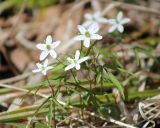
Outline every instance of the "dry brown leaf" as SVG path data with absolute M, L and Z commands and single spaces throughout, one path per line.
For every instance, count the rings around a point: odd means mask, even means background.
M 59 27 L 55 30 L 55 34 L 54 34 L 56 39 L 66 40 L 70 38 L 72 38 L 70 37 L 74 35 L 73 34 L 77 32 L 77 28 L 76 28 L 78 24 L 80 24 L 82 17 L 83 12 L 83 8 L 80 9 L 75 12 L 72 12 L 69 10 L 65 12 L 65 13 L 59 22 Z M 70 14 L 73 13 L 73 15 Z
M 28 64 L 29 64 L 30 60 L 29 56 L 27 54 L 27 52 L 26 52 L 21 48 L 20 47 L 16 49 L 12 52 L 11 51 L 11 56 L 10 57 L 12 62 L 16 67 L 19 71 L 23 71 Z

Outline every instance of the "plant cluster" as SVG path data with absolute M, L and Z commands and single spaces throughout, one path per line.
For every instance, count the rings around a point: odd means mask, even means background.
M 97 42 L 103 38 L 98 32 L 103 25 L 107 24 L 111 25 L 108 31 L 109 33 L 113 33 L 114 31 L 122 33 L 124 30 L 124 24 L 128 23 L 131 20 L 127 18 L 123 18 L 123 13 L 121 12 L 118 13 L 115 19 L 108 19 L 102 16 L 102 13 L 99 11 L 93 14 L 85 14 L 86 21 L 81 25 L 77 26 L 80 34 L 74 37 L 74 40 L 81 42 L 81 46 L 80 50 L 76 50 L 74 57 L 70 56 L 66 58 L 66 62 L 59 59 L 55 49 L 58 47 L 61 42 L 57 41 L 53 42 L 51 35 L 48 35 L 44 43 L 37 44 L 36 46 L 41 52 L 39 59 L 41 62 L 36 64 L 37 68 L 32 71 L 35 73 L 41 72 L 44 76 L 46 76 L 47 81 L 47 85 L 52 89 L 52 94 L 47 100 L 37 111 L 40 111 L 41 107 L 49 101 L 49 113 L 46 117 L 46 121 L 48 122 L 48 126 L 51 127 L 52 118 L 54 120 L 55 128 L 56 126 L 55 120 L 59 120 L 65 117 L 65 115 L 59 116 L 63 114 L 58 110 L 63 110 L 63 112 L 65 107 L 66 108 L 74 106 L 80 108 L 83 116 L 83 110 L 87 109 L 87 106 L 93 105 L 92 107 L 103 116 L 107 116 L 103 111 L 107 111 L 108 115 L 111 111 L 109 105 L 108 108 L 104 107 L 106 98 L 103 97 L 108 97 L 112 104 L 115 100 L 115 95 L 111 96 L 106 93 L 105 89 L 117 87 L 119 91 L 120 97 L 125 98 L 124 90 L 118 79 L 113 75 L 112 71 L 116 71 L 120 72 L 120 70 L 124 72 L 127 71 L 123 67 L 118 60 L 117 56 L 113 52 L 105 51 L 101 52 L 102 54 L 99 53 L 99 48 L 95 46 Z M 66 99 L 60 100 L 56 97 L 61 93 L 60 91 L 62 87 L 61 84 L 63 84 L 63 88 L 66 88 L 67 91 L 62 94 Z M 52 65 L 48 65 L 48 57 L 51 56 L 56 62 Z M 111 65 L 110 63 L 109 59 L 106 64 L 106 58 L 103 57 L 112 57 L 113 61 Z M 49 77 L 48 74 L 51 69 L 55 77 Z M 78 94 L 80 98 L 72 98 L 72 95 L 76 95 Z M 56 82 L 54 81 L 59 81 L 58 86 L 53 86 Z M 100 88 L 99 92 L 94 90 L 96 87 Z M 87 87 L 84 85 L 88 84 L 91 86 Z

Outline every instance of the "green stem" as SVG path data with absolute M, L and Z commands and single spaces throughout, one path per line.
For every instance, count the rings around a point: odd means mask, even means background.
M 51 98 L 52 96 L 53 109 L 53 114 L 54 124 L 54 128 L 56 128 L 56 124 L 55 115 L 55 102 L 53 100 L 55 95 L 54 92 L 54 88 L 52 87 L 47 75 L 46 74 L 46 78 L 48 82 L 48 84 L 52 91 Z
M 71 69 L 71 73 L 76 83 L 76 84 L 80 86 L 78 81 L 72 70 Z M 82 105 L 82 101 L 83 99 L 81 95 L 81 90 L 79 95 L 80 97 L 80 105 Z M 83 119 L 83 109 L 81 106 L 81 113 L 82 115 L 81 115 Z
M 81 45 L 80 52 L 81 54 L 83 50 L 83 41 L 81 41 Z
M 85 55 L 85 56 L 89 55 L 90 52 L 93 47 L 96 43 L 96 40 L 88 49 Z

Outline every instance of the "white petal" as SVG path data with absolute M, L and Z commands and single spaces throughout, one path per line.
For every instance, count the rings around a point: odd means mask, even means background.
M 78 60 L 80 56 L 80 51 L 78 49 L 75 54 L 75 60 Z
M 57 53 L 53 50 L 49 50 L 51 51 L 49 52 L 51 56 L 51 57 L 56 58 L 57 57 Z
M 81 63 L 89 59 L 89 56 L 85 56 L 87 57 L 84 57 L 79 60 L 78 59 L 78 63 Z
M 85 34 L 86 30 L 84 27 L 85 26 L 79 25 L 78 24 L 78 29 L 81 34 Z
M 90 45 L 90 39 L 88 38 L 87 37 L 84 41 L 84 45 L 87 49 Z
M 124 31 L 124 27 L 120 24 L 120 26 L 119 24 L 117 28 L 119 31 L 120 32 L 122 33 Z
M 91 24 L 88 29 L 89 33 L 93 34 L 99 31 L 99 25 L 96 23 L 92 24 Z
M 80 68 L 80 64 L 76 64 L 75 66 L 76 70 L 79 70 Z
M 75 68 L 75 64 L 72 64 L 68 65 L 65 69 L 65 71 L 72 69 L 74 66 Z
M 42 73 L 43 75 L 47 75 L 47 70 L 43 70 Z
M 74 36 L 74 40 L 85 40 L 86 37 L 83 35 L 79 35 L 75 37 Z
M 106 23 L 104 24 L 108 23 L 108 19 L 102 17 L 96 20 L 100 23 Z
M 121 24 L 125 24 L 131 21 L 130 20 L 129 18 L 124 18 L 126 19 L 121 20 L 120 24 L 121 22 Z
M 48 35 L 46 39 L 46 43 L 47 45 L 52 43 L 52 39 L 51 35 Z
M 40 61 L 44 60 L 47 56 L 48 55 L 48 51 L 42 51 L 40 55 Z
M 68 57 L 67 60 L 69 63 L 73 63 L 74 61 L 72 58 Z
M 114 19 L 109 19 L 108 22 L 110 24 L 116 24 L 116 20 Z
M 90 20 L 86 21 L 82 24 L 82 25 L 87 28 L 87 27 L 91 25 L 94 21 Z
M 52 48 L 56 48 L 61 42 L 60 41 L 56 41 L 55 43 L 54 41 L 51 45 Z
M 37 44 L 36 47 L 41 50 L 46 50 L 46 45 L 44 44 Z
M 102 38 L 103 37 L 97 34 L 92 34 L 90 38 L 90 39 L 95 40 L 101 40 Z
M 92 15 L 88 13 L 87 13 L 83 16 L 88 20 L 92 20 Z
M 99 19 L 102 15 L 100 11 L 98 11 L 94 13 L 94 18 L 98 19 L 98 17 Z
M 41 69 L 35 69 L 31 71 L 34 73 L 41 72 Z
M 38 63 L 36 63 L 36 64 L 39 69 L 42 68 L 42 64 Z
M 46 59 L 43 64 L 44 67 L 47 67 L 48 65 L 48 59 Z
M 49 70 L 53 68 L 52 66 L 48 66 L 47 68 L 46 66 L 46 70 Z
M 123 13 L 121 12 L 120 11 L 117 15 L 117 20 L 120 21 L 121 21 L 122 17 L 123 17 Z
M 118 27 L 115 25 L 114 25 L 110 27 L 108 31 L 110 33 L 112 33 L 114 31 L 116 31 L 114 30 Z

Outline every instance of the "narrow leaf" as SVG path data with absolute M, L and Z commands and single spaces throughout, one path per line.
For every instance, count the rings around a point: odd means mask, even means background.
M 117 87 L 123 99 L 125 98 L 123 88 L 119 81 L 117 79 L 112 73 L 108 73 L 108 77 L 111 82 Z

